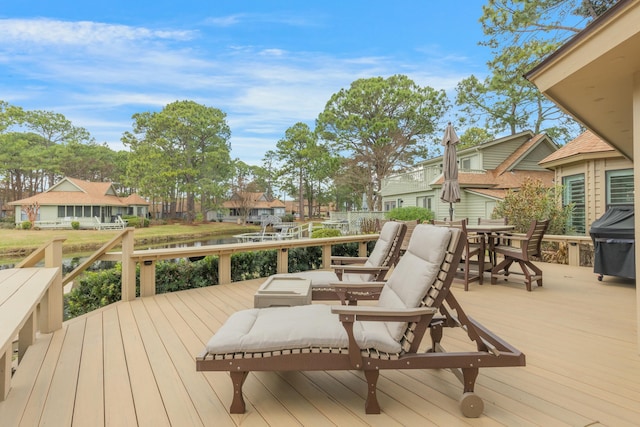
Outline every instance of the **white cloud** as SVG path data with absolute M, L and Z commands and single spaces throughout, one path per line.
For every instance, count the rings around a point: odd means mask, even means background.
M 156 30 L 143 27 L 135 27 L 87 21 L 80 21 L 72 22 L 41 18 L 43 19 L 0 19 L 0 39 L 7 43 L 23 42 L 41 45 L 108 45 L 116 43 L 127 42 L 157 40 L 178 40 L 183 41 L 192 39 L 196 34 L 191 31 Z

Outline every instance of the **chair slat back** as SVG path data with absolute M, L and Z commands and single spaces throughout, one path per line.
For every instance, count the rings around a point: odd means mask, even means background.
M 527 258 L 536 257 L 540 257 L 541 253 L 541 245 L 542 239 L 548 227 L 549 220 L 544 220 L 540 221 L 534 220 L 531 224 L 530 228 L 527 234 Z
M 439 220 L 432 220 L 431 222 L 433 225 L 446 227 L 459 229 L 462 230 L 466 235 L 467 233 L 467 229 L 466 227 L 467 223 L 467 219 L 463 219 L 459 220 L 455 220 L 453 221 L 443 220 L 445 221 Z

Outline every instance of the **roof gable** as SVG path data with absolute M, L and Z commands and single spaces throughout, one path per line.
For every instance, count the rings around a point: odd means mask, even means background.
M 539 164 L 545 167 L 552 167 L 556 165 L 575 162 L 590 158 L 617 156 L 623 157 L 619 152 L 591 131 L 587 130 L 558 150 L 541 160 Z
M 65 177 L 44 192 L 27 198 L 15 201 L 9 203 L 9 205 L 27 205 L 37 203 L 43 206 L 48 205 L 54 205 L 113 206 L 127 206 L 126 202 L 118 196 L 111 182 L 91 182 L 73 178 Z

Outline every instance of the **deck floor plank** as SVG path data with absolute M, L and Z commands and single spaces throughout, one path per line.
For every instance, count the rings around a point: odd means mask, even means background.
M 41 367 L 38 371 L 38 376 L 37 376 L 24 411 L 24 414 L 20 422 L 20 426 L 31 427 L 39 424 L 41 419 L 43 409 L 48 397 L 50 387 L 58 360 L 66 334 L 66 327 L 54 332 L 47 350 L 46 356 Z M 27 349 L 27 353 L 31 349 Z
M 85 338 L 82 348 L 81 363 L 78 375 L 78 383 L 75 400 L 73 420 L 73 424 L 79 426 L 95 426 L 104 425 L 104 382 L 103 373 L 104 359 L 102 315 L 98 314 L 86 317 Z
M 204 425 L 180 377 L 154 324 L 157 319 L 153 319 L 143 298 L 131 302 L 133 312 L 140 329 L 141 335 L 147 354 L 150 366 L 154 373 L 157 386 L 160 391 L 170 423 L 174 425 L 184 425 L 195 426 Z
M 123 334 L 123 345 L 126 356 L 128 372 L 138 423 L 147 426 L 169 426 L 170 424 L 154 375 L 149 363 L 143 341 L 130 304 L 121 304 L 117 307 Z
M 122 337 L 122 333 L 117 310 L 118 303 L 110 310 L 105 310 L 100 313 L 103 317 L 104 351 L 103 355 L 104 365 L 104 390 L 105 424 L 111 426 L 133 426 L 138 425 L 136 415 L 135 408 Z
M 21 366 L 12 379 L 11 398 L 14 404 L 10 405 L 4 405 L 4 409 L 0 418 L 8 425 L 13 426 L 19 426 L 30 397 L 33 391 L 41 370 L 44 366 L 44 362 L 54 334 L 41 334 L 32 346 L 31 345 L 21 361 Z
M 214 286 L 120 302 L 64 323 L 62 330 L 39 336 L 23 358 L 6 401 L 0 403 L 0 425 L 16 426 L 53 425 L 251 425 L 367 425 L 378 426 L 413 425 L 489 426 L 504 425 L 533 426 L 570 426 L 581 425 L 634 426 L 640 419 L 640 358 L 636 332 L 635 288 L 631 282 L 608 277 L 600 283 L 590 269 L 542 264 L 545 275 L 545 286 L 526 293 L 522 284 L 473 285 L 468 293 L 455 283 L 452 291 L 469 315 L 527 354 L 527 367 L 481 369 L 475 392 L 484 399 L 485 411 L 480 419 L 465 419 L 458 410 L 461 386 L 457 378 L 447 370 L 415 370 L 381 371 L 378 392 L 383 413 L 379 415 L 364 414 L 365 380 L 357 371 L 251 372 L 245 384 L 246 414 L 228 414 L 233 389 L 228 374 L 223 372 L 196 372 L 194 359 L 210 337 L 233 312 L 253 306 L 253 295 L 264 279 Z M 444 347 L 451 352 L 470 348 L 463 330 L 445 331 Z M 431 346 L 427 336 L 421 347 Z
M 154 320 L 155 325 L 166 348 L 170 350 L 169 355 L 189 394 L 194 406 L 198 412 L 205 425 L 215 421 L 216 426 L 232 425 L 234 424 L 226 408 L 216 399 L 212 399 L 211 390 L 206 380 L 199 372 L 195 371 L 193 364 L 194 356 L 202 348 L 202 344 L 188 324 L 182 316 L 188 315 L 188 309 L 182 305 L 179 299 L 174 295 L 167 294 L 151 299 L 144 299 L 145 305 Z M 173 304 L 168 300 L 173 300 Z
M 41 426 L 52 425 L 70 425 L 73 417 L 74 401 L 67 397 L 75 395 L 77 387 L 78 373 L 80 368 L 81 358 L 81 353 L 75 349 L 82 348 L 86 322 L 76 322 L 69 325 L 51 383 L 47 399 L 44 406 L 40 423 Z

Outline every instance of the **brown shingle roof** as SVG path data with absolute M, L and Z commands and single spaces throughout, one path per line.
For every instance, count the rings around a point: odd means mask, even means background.
M 111 183 L 107 182 L 91 182 L 67 177 L 57 183 L 46 191 L 42 193 L 23 199 L 15 201 L 9 203 L 9 205 L 28 205 L 36 202 L 42 206 L 49 205 L 73 205 L 77 206 L 82 205 L 88 206 L 92 205 L 96 206 L 128 206 L 126 199 L 121 198 L 116 195 Z M 70 183 L 78 189 L 75 191 L 62 191 L 57 189 L 66 181 Z M 143 204 L 149 204 L 145 200 Z
M 590 131 L 587 131 L 568 143 L 563 147 L 548 156 L 538 163 L 542 165 L 553 161 L 570 158 L 571 157 L 585 154 L 604 153 L 616 153 L 615 149 Z
M 150 205 L 150 203 L 139 195 L 135 193 L 134 193 L 122 199 L 124 203 L 130 206 L 133 205 Z

